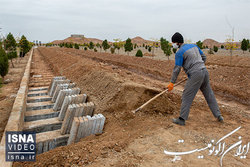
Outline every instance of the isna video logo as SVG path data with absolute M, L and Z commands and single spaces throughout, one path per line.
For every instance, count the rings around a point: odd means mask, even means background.
M 12 131 L 6 131 L 6 161 L 35 161 L 36 159 L 36 133 L 34 132 L 13 131 Z

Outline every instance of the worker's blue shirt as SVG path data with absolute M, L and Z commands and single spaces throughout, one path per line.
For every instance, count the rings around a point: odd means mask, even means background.
M 187 75 L 195 71 L 205 68 L 205 66 L 204 62 L 206 61 L 206 57 L 199 47 L 197 45 L 193 44 L 183 44 L 179 49 L 175 55 L 175 65 L 172 76 L 171 82 L 174 83 L 175 83 L 176 80 L 180 71 L 180 70 L 182 66 L 184 70 Z

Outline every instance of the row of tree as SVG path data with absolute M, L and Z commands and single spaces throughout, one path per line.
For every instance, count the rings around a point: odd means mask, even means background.
M 130 38 L 128 38 L 125 42 L 120 40 L 121 39 L 114 39 L 115 42 L 113 43 L 109 43 L 106 38 L 101 44 L 97 43 L 96 46 L 93 42 L 81 44 L 66 43 L 62 43 L 58 45 L 61 47 L 74 48 L 79 49 L 79 46 L 83 46 L 85 51 L 87 48 L 92 49 L 94 49 L 95 52 L 97 52 L 97 48 L 103 49 L 106 53 L 107 48 L 108 50 L 109 48 L 112 54 L 116 51 L 114 50 L 118 50 L 118 54 L 119 54 L 119 50 L 124 47 L 125 53 L 126 51 L 129 56 L 129 52 L 130 52 L 138 47 L 139 47 L 136 43 L 134 44 L 132 43 Z M 166 56 L 170 56 L 172 52 L 175 53 L 176 53 L 177 49 L 172 48 L 172 47 L 169 41 L 168 41 L 162 37 L 161 39 L 160 37 L 160 42 L 157 42 L 157 41 L 152 44 L 148 45 L 146 45 L 143 43 L 142 47 L 143 47 L 153 54 L 154 54 L 154 49 L 160 47 Z M 249 47 L 249 40 L 243 39 L 241 45 L 241 49 L 244 51 L 248 49 Z M 202 49 L 207 48 L 208 48 L 208 46 L 204 46 L 203 43 L 204 42 L 199 41 L 195 43 L 197 44 L 196 45 Z M 209 53 L 217 52 L 218 51 L 218 47 L 217 46 L 213 46 L 213 48 L 209 48 Z M 229 42 L 227 45 L 226 43 L 226 49 L 233 49 Z M 224 44 L 219 47 L 221 48 L 225 48 Z M 234 48 L 236 48 L 237 47 L 232 47 Z
M 250 46 L 249 39 L 245 39 L 245 38 L 241 41 L 241 45 L 240 47 L 243 51 L 243 53 L 249 49 L 250 52 Z M 226 45 L 227 46 L 221 45 L 220 48 L 222 49 L 227 48 L 225 49 L 233 50 L 237 48 L 236 44 L 231 42 L 227 42 Z M 199 41 L 197 42 L 196 43 L 196 44 L 199 48 L 204 49 L 204 48 L 208 48 L 208 46 L 204 46 L 203 43 L 204 42 Z M 213 50 L 216 52 L 218 51 L 218 47 L 217 46 L 213 46 Z
M 60 43 L 59 46 L 62 47 L 79 49 L 79 45 L 80 46 L 84 47 L 84 50 L 87 50 L 87 48 L 92 49 L 94 49 L 95 52 L 97 52 L 97 48 L 103 49 L 106 53 L 106 50 L 110 49 L 111 53 L 114 53 L 116 49 L 117 50 L 119 55 L 119 50 L 124 47 L 125 53 L 126 51 L 129 56 L 129 54 L 132 50 L 138 48 L 139 46 L 135 43 L 134 45 L 129 37 L 125 42 L 120 40 L 121 39 L 114 39 L 115 42 L 113 43 L 109 43 L 106 38 L 101 44 L 97 43 L 96 45 L 92 42 L 82 44 L 66 43 Z M 171 48 L 172 47 L 169 41 L 168 41 L 162 37 L 160 40 L 160 44 L 157 42 L 155 42 L 151 45 L 145 45 L 144 42 L 142 46 L 150 52 L 152 51 L 153 53 L 151 54 L 154 54 L 154 48 L 162 47 L 161 48 L 165 55 L 169 57 L 171 54 L 172 53 Z M 48 46 L 54 46 L 54 44 L 50 43 L 49 43 L 45 45 Z M 177 49 L 173 49 L 174 54 L 176 50 Z
M 6 75 L 7 75 L 9 67 L 8 59 L 9 61 L 10 59 L 13 68 L 14 66 L 14 64 L 12 60 L 18 56 L 17 53 L 17 48 L 19 48 L 20 52 L 20 57 L 24 57 L 26 53 L 30 50 L 32 46 L 23 34 L 21 38 L 18 42 L 11 33 L 9 33 L 6 38 L 2 40 L 1 38 L 0 43 L 0 74 L 4 81 L 5 74 Z
M 196 42 L 196 45 L 201 49 L 212 49 L 212 48 L 207 47 L 209 46 L 205 46 L 202 44 L 204 43 L 199 40 L 200 41 Z M 216 50 L 217 47 L 217 51 L 214 52 L 217 52 L 218 51 L 218 47 L 217 46 L 213 46 L 213 49 L 214 50 Z M 224 47 L 224 45 L 221 45 L 221 49 L 225 48 Z

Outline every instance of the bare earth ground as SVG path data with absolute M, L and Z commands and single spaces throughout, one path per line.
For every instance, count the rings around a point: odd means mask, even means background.
M 16 95 L 19 88 L 20 84 L 29 56 L 24 56 L 26 57 L 22 58 L 13 59 L 14 67 L 13 69 L 11 62 L 9 65 L 9 72 L 5 77 L 5 81 L 8 81 L 8 83 L 4 84 L 3 85 L 0 89 L 0 138 L 1 140 L 2 136 L 3 133 L 8 120 L 10 112 L 11 112 L 13 104 L 15 100 Z
M 235 56 L 232 59 L 232 65 L 230 65 L 227 56 L 222 56 L 209 55 L 207 60 L 208 70 L 210 74 L 210 78 L 212 87 L 217 94 L 221 94 L 231 100 L 232 99 L 244 104 L 250 104 L 249 96 L 250 90 L 248 89 L 250 81 L 250 75 L 249 70 L 250 66 L 249 57 Z M 97 53 L 89 51 L 74 50 L 68 49 L 63 49 L 66 53 L 79 55 L 90 58 L 96 61 L 102 62 L 129 70 L 138 74 L 148 76 L 155 79 L 168 82 L 171 76 L 174 63 L 173 61 L 164 60 L 164 61 L 148 59 L 149 58 L 139 58 L 121 55 L 115 55 L 104 53 Z M 184 71 L 179 78 L 185 77 Z M 63 54 L 61 50 L 56 51 L 60 54 Z
M 135 56 L 137 51 L 140 49 L 143 53 L 144 56 L 146 56 L 145 53 L 155 54 L 154 55 L 154 56 L 150 58 L 157 60 L 168 60 L 168 58 L 161 49 L 162 48 L 154 48 L 154 51 L 153 48 L 151 52 L 150 52 L 146 49 L 143 47 L 138 47 L 140 48 L 133 49 L 129 54 L 129 56 Z M 250 57 L 250 52 L 248 51 L 243 52 L 242 50 L 233 50 L 233 56 L 237 56 Z M 227 58 L 230 54 L 230 51 L 225 49 L 220 49 L 219 47 L 218 52 L 214 52 L 213 56 L 214 55 L 217 56 L 227 56 Z M 127 54 L 124 49 L 125 48 L 121 48 L 118 52 L 118 50 L 115 50 L 115 53 L 118 54 L 127 55 Z M 209 49 L 202 49 L 202 50 L 206 55 L 210 55 L 208 53 Z M 169 59 L 174 60 L 174 53 L 172 53 L 169 58 Z M 103 49 L 97 48 L 98 52 L 105 52 Z M 109 48 L 108 50 L 106 50 L 106 53 L 111 53 Z M 83 49 L 85 48 L 80 48 Z
M 225 140 L 227 149 L 232 144 L 240 140 L 237 138 L 241 135 L 244 144 L 250 141 L 249 131 L 250 133 L 249 94 L 249 80 L 248 67 L 237 67 L 225 65 L 209 65 L 211 83 L 217 95 L 217 99 L 223 101 L 228 105 L 220 104 L 220 108 L 225 120 L 224 124 L 219 123 L 212 115 L 204 99 L 199 96 L 197 96 L 192 106 L 189 119 L 184 127 L 172 124 L 171 119 L 178 116 L 181 102 L 181 87 L 168 94 L 164 94 L 141 111 L 134 115 L 130 111 L 135 109 L 158 93 L 163 90 L 171 76 L 173 65 L 173 61 L 159 61 L 146 58 L 137 58 L 128 56 L 114 55 L 72 49 L 54 48 L 38 48 L 39 51 L 55 75 L 64 75 L 75 83 L 81 88 L 82 92 L 86 93 L 96 106 L 96 113 L 102 113 L 107 118 L 103 135 L 86 137 L 79 142 L 68 146 L 59 147 L 55 149 L 37 156 L 37 162 L 15 163 L 15 166 L 90 166 L 94 167 L 107 166 L 117 166 L 121 167 L 140 166 L 144 167 L 173 166 L 219 166 L 219 161 L 220 157 L 212 155 L 208 156 L 208 149 L 202 152 L 181 156 L 181 160 L 173 162 L 174 156 L 165 155 L 163 151 L 166 149 L 170 151 L 187 151 L 199 148 L 204 148 L 213 139 L 216 141 L 228 133 L 242 125 L 241 129 Z M 224 157 L 223 162 L 224 166 L 250 166 L 249 156 L 244 159 L 234 156 L 236 147 Z M 203 155 L 204 159 L 197 159 L 198 155 Z M 178 79 L 185 78 L 183 72 Z M 180 139 L 184 140 L 184 143 L 177 143 Z

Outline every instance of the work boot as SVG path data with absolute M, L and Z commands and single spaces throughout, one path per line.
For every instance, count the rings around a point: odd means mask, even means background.
M 185 120 L 181 118 L 177 118 L 172 120 L 173 122 L 173 123 L 184 126 L 185 124 Z
M 224 121 L 224 119 L 221 115 L 217 117 L 218 121 L 223 123 Z

